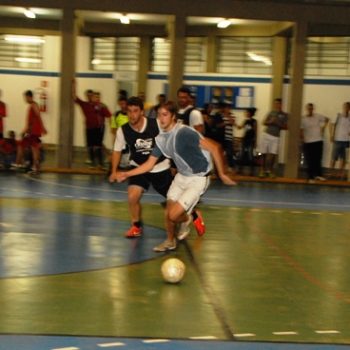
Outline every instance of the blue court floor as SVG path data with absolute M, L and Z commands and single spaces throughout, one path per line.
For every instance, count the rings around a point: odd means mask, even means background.
M 169 350 L 188 349 L 277 350 L 350 349 L 350 282 L 347 271 L 350 261 L 348 242 L 349 235 L 350 187 L 339 187 L 251 182 L 242 182 L 231 189 L 214 180 L 199 204 L 206 218 L 208 233 L 200 240 L 193 233 L 174 255 L 186 262 L 187 274 L 184 283 L 178 286 L 164 285 L 159 276 L 159 264 L 167 257 L 153 252 L 151 248 L 164 238 L 161 197 L 151 189 L 143 198 L 145 222 L 145 236 L 137 240 L 126 240 L 122 234 L 129 226 L 126 184 L 109 184 L 106 177 L 98 175 L 80 175 L 42 174 L 35 178 L 22 174 L 0 173 L 0 349 L 49 350 L 110 349 L 142 349 Z

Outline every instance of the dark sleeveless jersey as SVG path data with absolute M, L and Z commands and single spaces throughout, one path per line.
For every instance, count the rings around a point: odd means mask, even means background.
M 146 126 L 144 131 L 140 132 L 135 131 L 128 123 L 123 125 L 122 128 L 126 144 L 129 146 L 130 154 L 130 160 L 132 160 L 139 165 L 143 164 L 149 157 L 155 145 L 155 138 L 159 132 L 158 124 L 156 119 L 150 119 L 146 118 Z M 159 158 L 157 163 L 164 160 L 166 158 L 164 157 Z
M 188 125 L 190 125 L 189 121 L 191 112 L 196 108 L 194 107 L 190 107 L 192 108 L 188 108 L 183 114 L 177 113 L 177 120 L 181 120 L 182 122 L 182 124 L 190 126 Z

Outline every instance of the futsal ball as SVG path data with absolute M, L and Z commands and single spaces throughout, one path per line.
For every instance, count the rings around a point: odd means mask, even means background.
M 184 263 L 180 260 L 176 258 L 170 258 L 166 260 L 165 260 L 161 266 L 161 271 L 163 278 L 166 282 L 173 283 L 179 283 L 183 278 L 185 273 L 186 267 Z

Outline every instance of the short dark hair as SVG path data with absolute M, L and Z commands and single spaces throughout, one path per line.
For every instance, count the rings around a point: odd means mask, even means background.
M 282 98 L 275 98 L 274 100 L 275 102 L 279 102 L 282 103 Z
M 85 91 L 85 94 L 90 94 L 95 92 L 91 89 L 89 89 Z
M 30 90 L 26 90 L 24 94 L 25 96 L 29 97 L 33 97 L 33 92 Z
M 118 102 L 125 101 L 127 102 L 128 100 L 126 97 L 122 96 L 118 98 Z
M 144 105 L 143 102 L 141 98 L 136 96 L 134 96 L 130 97 L 127 101 L 127 105 L 130 106 L 137 106 L 142 110 L 144 109 Z
M 188 87 L 183 86 L 181 87 L 177 90 L 177 94 L 181 93 L 180 92 L 188 94 L 190 96 L 192 96 L 192 92 L 191 91 Z
M 254 116 L 257 110 L 255 107 L 249 107 L 251 108 L 247 108 L 246 110 L 250 115 L 252 117 Z

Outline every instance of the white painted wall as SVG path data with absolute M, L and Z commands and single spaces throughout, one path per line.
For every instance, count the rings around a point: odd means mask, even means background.
M 25 75 L 17 75 L 16 72 L 24 70 L 2 70 L 0 87 L 3 101 L 7 103 L 9 117 L 5 121 L 5 130 L 14 130 L 19 134 L 23 128 L 27 107 L 23 99 L 23 92 L 29 88 L 38 92 L 43 81 L 47 82 L 46 90 L 48 97 L 48 111 L 42 115 L 45 124 L 49 134 L 42 139 L 46 143 L 57 144 L 58 138 L 59 112 L 59 84 L 60 80 L 57 75 L 60 71 L 61 43 L 60 37 L 54 36 L 45 36 L 43 70 L 32 70 L 33 74 Z M 316 107 L 316 111 L 329 117 L 334 120 L 337 113 L 341 111 L 343 102 L 350 100 L 348 85 L 325 85 L 317 85 L 305 84 L 304 89 L 304 103 L 313 102 Z M 261 123 L 270 109 L 271 91 L 269 83 L 233 83 L 221 82 L 220 78 L 225 75 L 220 74 L 217 81 L 184 81 L 188 84 L 199 85 L 232 86 L 236 85 L 243 86 L 255 86 L 255 105 L 258 109 L 256 117 L 259 123 L 259 135 L 263 129 Z M 118 87 L 118 81 L 113 78 L 91 78 L 79 77 L 77 81 L 77 95 L 83 97 L 86 89 L 101 91 L 103 103 L 104 101 L 113 113 L 116 108 L 116 99 Z M 89 64 L 90 58 L 90 39 L 86 37 L 78 37 L 77 44 L 76 69 L 77 73 L 91 73 Z M 76 107 L 74 128 L 74 146 L 85 146 L 84 119 L 79 107 Z M 157 94 L 162 92 L 166 80 L 152 79 L 151 75 L 147 83 L 147 102 L 155 104 Z M 324 165 L 329 166 L 331 147 L 329 143 L 329 134 L 326 133 L 324 160 Z M 112 144 L 111 136 L 107 127 L 106 132 L 105 145 L 110 148 Z M 239 123 L 243 120 L 243 112 L 234 110 Z M 287 106 L 288 85 L 285 85 L 283 98 Z M 35 73 L 53 73 L 52 76 L 36 76 Z M 284 161 L 283 140 L 280 155 L 280 161 Z M 201 74 L 201 76 L 213 78 L 213 74 Z M 239 130 L 235 135 L 240 136 Z

